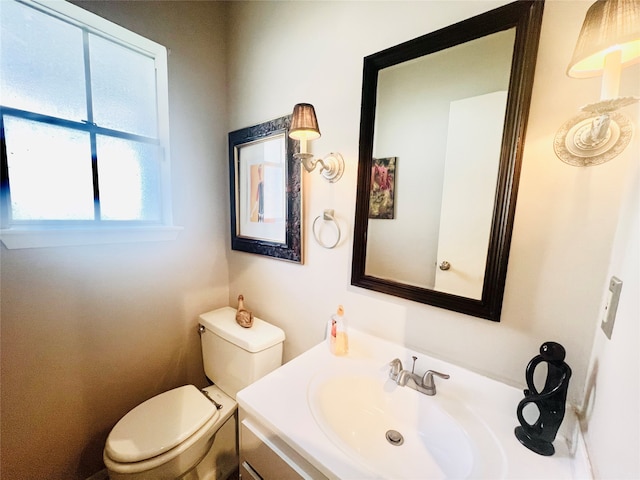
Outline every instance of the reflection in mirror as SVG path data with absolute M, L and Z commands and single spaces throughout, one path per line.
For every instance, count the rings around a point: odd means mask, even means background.
M 512 28 L 378 71 L 378 80 L 373 158 L 396 157 L 399 168 L 395 176 L 395 204 L 398 214 L 392 222 L 369 218 L 365 274 L 477 299 L 481 298 L 504 120 L 515 34 Z M 454 266 L 445 271 L 437 268 L 444 260 Z
M 521 150 L 527 118 L 542 12 L 543 2 L 519 1 L 365 58 L 364 69 L 360 151 L 352 276 L 351 284 L 497 321 L 500 315 L 519 172 Z

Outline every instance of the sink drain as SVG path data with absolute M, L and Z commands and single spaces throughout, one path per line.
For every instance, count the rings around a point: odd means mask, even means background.
M 388 442 L 393 445 L 398 446 L 403 444 L 404 443 L 404 439 L 401 433 L 395 430 L 388 430 L 385 435 Z

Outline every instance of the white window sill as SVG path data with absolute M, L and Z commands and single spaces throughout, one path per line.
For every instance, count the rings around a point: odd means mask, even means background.
M 52 247 L 109 244 L 175 240 L 183 228 L 174 226 L 143 226 L 141 227 L 118 227 L 96 228 L 53 228 L 41 229 L 13 228 L 0 230 L 0 239 L 8 249 L 18 249 Z

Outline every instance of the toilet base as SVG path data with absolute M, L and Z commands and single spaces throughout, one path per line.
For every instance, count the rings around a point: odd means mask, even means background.
M 211 398 L 223 406 L 220 413 L 224 423 L 216 433 L 211 449 L 198 465 L 178 480 L 227 480 L 239 469 L 239 453 L 237 447 L 237 403 L 216 386 L 212 385 L 204 389 Z
M 233 473 L 238 471 L 238 453 L 236 443 L 237 419 L 237 415 L 234 414 L 224 423 L 216 433 L 212 448 L 199 464 L 189 472 L 180 478 L 180 480 L 226 480 L 230 478 Z

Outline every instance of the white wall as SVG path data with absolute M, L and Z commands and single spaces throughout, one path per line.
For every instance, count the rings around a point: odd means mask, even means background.
M 350 274 L 363 57 L 506 2 L 232 2 L 229 45 L 229 130 L 248 126 L 288 113 L 296 102 L 306 101 L 315 104 L 323 137 L 310 145 L 319 156 L 334 150 L 343 153 L 347 165 L 345 175 L 337 184 L 328 184 L 315 173 L 304 175 L 304 222 L 306 258 L 302 266 L 239 252 L 230 253 L 230 303 L 235 304 L 237 295 L 243 293 L 248 307 L 258 315 L 281 326 L 286 332 L 285 355 L 288 360 L 322 340 L 325 321 L 339 303 L 344 305 L 352 325 L 517 385 L 524 385 L 524 368 L 545 340 L 562 342 L 574 372 L 568 398 L 580 405 L 600 303 L 621 196 L 617 185 L 626 176 L 638 150 L 630 147 L 614 161 L 597 167 L 579 169 L 564 164 L 553 154 L 553 135 L 566 120 L 579 113 L 579 107 L 599 99 L 600 79 L 574 80 L 564 74 L 590 1 L 551 1 L 546 2 L 508 271 L 502 321 L 495 323 L 400 299 L 350 286 Z M 325 250 L 314 242 L 310 229 L 313 221 L 326 208 L 334 208 L 343 232 L 343 240 L 334 250 Z
M 630 168 L 628 177 L 621 183 L 620 189 L 625 192 L 623 207 L 621 211 L 607 279 L 614 275 L 624 281 L 613 331 L 610 341 L 600 328 L 600 320 L 598 317 L 590 372 L 587 383 L 587 401 L 584 426 L 587 446 L 596 478 L 616 480 L 640 478 L 640 369 L 640 298 L 638 294 L 640 290 L 640 162 L 636 161 Z M 640 117 L 640 107 L 638 107 L 636 116 Z M 601 289 L 606 290 L 606 281 Z

